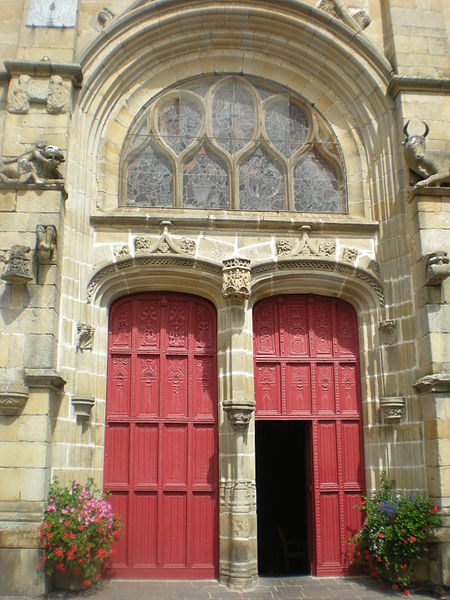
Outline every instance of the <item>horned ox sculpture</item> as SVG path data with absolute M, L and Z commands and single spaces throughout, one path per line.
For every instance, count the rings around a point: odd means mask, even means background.
M 425 140 L 430 130 L 428 124 L 424 122 L 425 130 L 422 135 L 415 135 L 409 136 L 408 131 L 409 120 L 404 127 L 405 138 L 402 142 L 404 149 L 405 159 L 409 168 L 421 177 L 425 178 L 415 184 L 415 187 L 434 186 L 438 186 L 444 184 L 450 184 L 450 153 L 443 151 L 432 151 L 426 150 L 426 145 Z

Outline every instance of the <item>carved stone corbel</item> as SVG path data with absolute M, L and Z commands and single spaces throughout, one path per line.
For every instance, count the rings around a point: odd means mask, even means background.
M 426 285 L 439 285 L 449 276 L 450 272 L 448 253 L 445 251 L 438 251 L 429 255 L 426 267 Z
M 32 278 L 30 270 L 30 265 L 31 259 L 27 256 L 30 252 L 30 247 L 21 245 L 15 245 L 11 247 L 6 268 L 1 278 L 9 283 L 21 285 L 26 285 Z
M 90 418 L 91 410 L 95 403 L 95 398 L 88 396 L 72 396 L 71 401 L 74 411 L 78 419 L 86 420 Z
M 405 404 L 405 397 L 393 397 L 384 397 L 380 398 L 380 406 L 383 413 L 384 419 L 387 423 L 394 423 L 399 421 L 403 416 Z
M 37 247 L 37 255 L 39 263 L 44 264 L 52 263 L 54 261 L 57 241 L 57 231 L 55 226 L 51 225 L 36 225 Z
M 244 431 L 248 426 L 255 410 L 255 406 L 254 402 L 248 401 L 235 402 L 231 400 L 231 401 L 223 401 L 223 407 L 228 416 L 228 418 L 232 427 L 235 431 Z
M 93 346 L 93 341 L 95 330 L 95 328 L 85 323 L 77 323 L 77 333 L 78 337 L 77 346 L 81 351 L 86 350 L 91 350 Z
M 232 298 L 242 300 L 248 299 L 250 296 L 250 266 L 251 262 L 249 259 L 234 257 L 236 258 L 227 259 L 223 261 L 222 278 L 222 293 L 225 298 Z
M 392 344 L 397 341 L 398 333 L 398 325 L 396 320 L 387 319 L 380 322 L 379 325 L 382 343 L 387 344 Z
M 10 416 L 19 414 L 25 405 L 27 401 L 29 393 L 28 390 L 25 386 L 12 385 L 0 388 L 0 414 Z

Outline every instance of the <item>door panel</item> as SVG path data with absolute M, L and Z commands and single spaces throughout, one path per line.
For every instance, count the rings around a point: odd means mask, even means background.
M 112 306 L 110 317 L 107 412 L 105 442 L 105 488 L 111 492 L 113 505 L 123 519 L 125 534 L 118 544 L 118 553 L 113 565 L 116 575 L 124 577 L 204 578 L 216 576 L 218 546 L 217 455 L 216 315 L 213 307 L 201 299 L 174 294 L 143 294 L 120 300 Z
M 254 307 L 254 364 L 256 411 L 256 419 L 294 419 L 311 421 L 310 446 L 298 460 L 307 460 L 307 475 L 309 479 L 307 503 L 312 528 L 307 532 L 312 543 L 309 552 L 312 563 L 312 572 L 319 575 L 344 574 L 348 568 L 346 539 L 359 528 L 361 518 L 358 510 L 354 508 L 364 491 L 361 405 L 359 389 L 358 345 L 356 314 L 350 305 L 338 299 L 309 295 L 267 298 Z

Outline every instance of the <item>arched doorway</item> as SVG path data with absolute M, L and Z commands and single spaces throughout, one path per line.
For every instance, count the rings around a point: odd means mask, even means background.
M 357 319 L 353 308 L 343 300 L 311 295 L 291 295 L 265 299 L 254 307 L 254 359 L 255 367 L 258 538 L 259 574 L 282 572 L 288 573 L 307 572 L 318 575 L 344 574 L 348 569 L 346 540 L 360 527 L 360 514 L 357 506 L 364 491 L 361 408 L 359 382 Z
M 105 451 L 105 489 L 111 492 L 114 509 L 122 516 L 125 534 L 121 540 L 113 564 L 114 574 L 123 577 L 206 578 L 216 576 L 218 559 L 217 450 L 216 313 L 211 304 L 197 297 L 178 294 L 153 294 L 148 293 L 125 298 L 115 302 L 110 311 Z

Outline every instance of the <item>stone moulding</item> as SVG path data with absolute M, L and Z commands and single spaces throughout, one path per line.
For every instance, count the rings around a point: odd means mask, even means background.
M 200 260 L 188 255 L 172 254 L 161 254 L 147 255 L 143 252 L 139 256 L 124 258 L 114 263 L 109 263 L 99 268 L 88 283 L 86 296 L 86 300 L 88 304 L 92 302 L 96 295 L 98 290 L 103 283 L 114 275 L 126 275 L 126 271 L 132 272 L 146 266 L 153 267 L 175 267 L 209 273 L 214 275 L 219 278 L 222 274 L 222 268 L 220 264 L 210 261 Z
M 24 379 L 29 387 L 45 388 L 57 391 L 65 385 L 66 381 L 53 369 L 24 369 Z
M 51 61 L 36 60 L 38 61 L 12 60 L 5 60 L 4 65 L 9 77 L 15 75 L 26 74 L 35 76 L 48 77 L 53 75 L 57 75 L 71 80 L 75 88 L 80 88 L 82 83 L 82 69 L 80 64 L 74 63 L 54 63 Z
M 380 398 L 380 407 L 383 413 L 384 420 L 389 423 L 394 423 L 399 421 L 403 417 L 405 404 L 405 397 L 398 397 L 390 396 Z
M 25 405 L 29 395 L 29 390 L 24 386 L 12 385 L 0 388 L 0 414 L 8 416 L 13 416 L 19 414 Z
M 253 401 L 236 402 L 231 400 L 231 401 L 223 401 L 223 409 L 227 414 L 232 428 L 236 431 L 242 431 L 246 430 L 249 424 L 255 410 L 255 405 Z
M 95 403 L 95 399 L 90 396 L 71 396 L 71 402 L 73 407 L 77 418 L 83 420 L 87 420 L 90 418 L 91 410 Z

